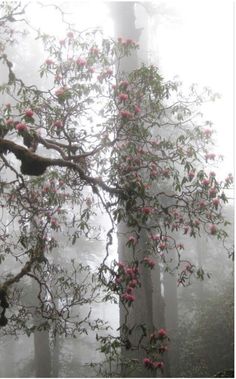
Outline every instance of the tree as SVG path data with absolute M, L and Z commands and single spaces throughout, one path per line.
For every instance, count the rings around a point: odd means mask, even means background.
M 223 190 L 232 184 L 232 174 L 223 182 L 218 181 L 214 172 L 207 169 L 206 164 L 218 158 L 211 149 L 213 131 L 209 123 L 203 121 L 199 112 L 200 105 L 210 98 L 214 100 L 215 96 L 206 88 L 201 94 L 194 85 L 186 98 L 181 92 L 179 83 L 164 81 L 156 66 L 142 66 L 122 75 L 115 70 L 126 56 L 138 49 L 137 43 L 131 39 L 113 40 L 105 37 L 97 30 L 79 32 L 69 25 L 64 40 L 38 32 L 36 37 L 42 41 L 47 58 L 40 67 L 40 77 L 48 79 L 49 86 L 43 90 L 36 86 L 27 84 L 15 74 L 12 63 L 4 49 L 0 58 L 8 73 L 6 81 L 1 87 L 1 92 L 9 97 L 9 102 L 1 107 L 1 127 L 0 150 L 2 163 L 1 204 L 3 215 L 1 222 L 1 266 L 6 263 L 7 273 L 2 275 L 0 297 L 2 309 L 0 323 L 5 331 L 22 329 L 29 334 L 39 328 L 66 335 L 87 332 L 87 328 L 100 331 L 102 320 L 92 318 L 89 306 L 95 301 L 116 301 L 119 297 L 128 317 L 145 285 L 143 280 L 149 281 L 156 259 L 170 270 L 178 270 L 180 284 L 186 285 L 193 275 L 198 276 L 203 273 L 181 254 L 184 247 L 181 240 L 173 238 L 173 230 L 194 238 L 204 232 L 223 240 L 227 237 L 224 227 L 226 222 L 222 214 L 222 205 L 228 200 Z M 97 335 L 97 340 L 101 342 L 101 350 L 113 364 L 112 355 L 117 358 L 119 349 L 138 349 L 144 359 L 133 364 L 148 369 L 151 375 L 164 368 L 163 357 L 168 339 L 165 329 L 152 330 L 141 320 L 131 326 L 125 318 L 121 326 L 127 337 Z M 52 263 L 53 250 L 63 248 L 63 244 L 75 244 L 78 238 L 96 238 L 98 232 L 94 220 L 97 208 L 103 208 L 110 220 L 104 259 L 102 259 L 97 273 L 99 280 L 83 265 L 81 256 L 71 262 L 70 268 Z M 117 225 L 123 221 L 131 230 L 124 243 L 130 248 L 130 260 L 125 262 L 109 261 L 110 250 Z M 37 283 L 39 305 L 25 303 L 29 278 Z M 37 311 L 44 321 L 40 326 L 32 325 L 32 318 Z M 130 342 L 129 335 L 135 330 L 143 331 L 138 341 Z M 2 19 L 4 29 L 12 22 L 8 12 Z M 178 259 L 175 267 L 170 266 L 175 253 Z M 9 263 L 13 260 L 16 264 L 13 272 Z M 80 308 L 79 317 L 73 317 Z M 142 243 L 144 234 L 146 243 Z

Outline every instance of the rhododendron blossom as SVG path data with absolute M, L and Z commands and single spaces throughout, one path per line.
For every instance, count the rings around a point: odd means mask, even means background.
M 152 212 L 153 214 L 154 209 L 151 207 L 145 206 L 147 207 L 142 207 L 141 210 L 141 212 L 147 215 L 151 214 Z
M 76 60 L 76 64 L 81 67 L 82 67 L 86 66 L 87 62 L 84 58 L 79 58 Z
M 131 119 L 133 116 L 134 115 L 130 112 L 126 110 L 122 110 L 121 112 L 120 110 L 120 114 L 123 119 Z
M 157 333 L 158 337 L 163 338 L 167 336 L 167 333 L 165 329 L 164 328 L 160 328 L 162 329 L 159 329 Z
M 128 100 L 128 94 L 123 93 L 119 93 L 121 94 L 118 94 L 118 98 L 120 101 L 124 101 Z
M 143 260 L 145 265 L 152 269 L 153 268 L 155 267 L 155 261 L 152 259 L 148 257 L 144 257 L 144 258 Z
M 29 117 L 30 119 L 32 117 L 34 113 L 31 109 L 27 109 L 26 111 L 25 109 L 25 116 Z
M 208 185 L 209 187 L 210 181 L 209 179 L 208 179 L 203 179 L 202 184 L 202 185 L 207 187 Z
M 28 130 L 28 128 L 26 124 L 24 123 L 18 123 L 15 128 L 17 128 L 15 129 L 19 132 L 22 132 Z
M 205 155 L 205 157 L 206 161 L 211 160 L 215 160 L 216 156 L 216 154 L 214 153 L 209 153 Z
M 215 235 L 217 233 L 217 229 L 218 230 L 216 225 L 215 224 L 211 224 L 210 227 L 210 233 L 211 235 Z
M 60 120 L 56 120 L 53 124 L 54 127 L 58 128 L 62 128 L 63 126 L 63 122 Z

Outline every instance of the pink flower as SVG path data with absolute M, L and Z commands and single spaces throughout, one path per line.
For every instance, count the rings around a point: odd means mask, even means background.
M 123 119 L 129 119 L 133 117 L 133 114 L 130 112 L 126 110 L 122 110 L 124 111 L 120 111 L 120 114 Z
M 68 31 L 67 36 L 69 39 L 73 39 L 74 37 L 74 36 L 73 32 L 69 32 Z
M 122 278 L 120 276 L 116 276 L 115 281 L 118 285 L 119 284 L 122 282 Z
M 161 338 L 165 338 L 167 335 L 166 330 L 163 328 L 162 328 L 158 330 L 158 337 Z
M 131 268 L 127 268 L 126 270 L 126 274 L 132 277 L 133 275 L 133 269 Z
M 123 299 L 128 302 L 133 302 L 135 300 L 135 296 L 126 292 L 127 293 L 122 294 L 121 298 L 122 296 L 122 300 Z
M 87 61 L 86 60 L 82 58 L 78 58 L 76 61 L 76 64 L 81 67 L 84 67 L 87 63 Z
M 60 88 L 55 91 L 55 95 L 58 97 L 63 96 L 65 92 L 65 88 L 62 87 Z
M 205 155 L 205 157 L 206 161 L 210 160 L 214 160 L 216 156 L 217 155 L 213 153 L 209 153 Z
M 105 71 L 106 75 L 111 76 L 113 74 L 113 70 L 109 68 Z
M 137 243 L 137 239 L 133 236 L 129 236 L 128 241 L 129 244 L 131 245 L 135 245 Z
M 136 114 L 141 112 L 141 108 L 137 105 L 135 105 L 134 111 Z
M 195 172 L 194 171 L 190 171 L 188 174 L 190 180 L 192 180 L 194 178 L 195 174 Z
M 93 47 L 90 49 L 90 53 L 94 55 L 98 55 L 99 53 L 99 49 L 97 47 Z
M 141 208 L 141 212 L 147 215 L 153 212 L 153 208 L 151 207 L 146 206 L 146 207 Z
M 225 181 L 227 185 L 233 183 L 233 175 L 231 173 L 226 177 Z
M 27 109 L 26 111 L 25 109 L 25 116 L 30 117 L 32 117 L 34 113 L 31 109 Z
M 210 188 L 209 192 L 209 196 L 211 197 L 215 197 L 215 196 L 217 193 L 217 189 L 215 188 Z
M 210 184 L 210 180 L 208 179 L 203 179 L 202 184 L 202 185 L 206 187 Z
M 207 138 L 211 137 L 211 136 L 213 132 L 211 129 L 206 129 L 204 130 L 203 131 L 203 132 L 206 137 Z
M 28 130 L 28 128 L 26 124 L 24 123 L 19 123 L 16 125 L 16 129 L 18 132 L 22 132 Z
M 137 286 L 138 282 L 136 279 L 133 279 L 128 283 L 129 287 L 134 288 Z
M 118 97 L 120 101 L 124 101 L 128 100 L 128 95 L 124 93 L 120 93 L 119 95 L 118 93 Z
M 153 367 L 153 363 L 151 359 L 149 358 L 144 358 L 143 361 L 145 367 L 149 368 Z
M 130 83 L 126 80 L 121 81 L 119 83 L 119 87 L 127 88 L 129 84 Z
M 212 171 L 212 172 L 209 173 L 210 178 L 211 177 L 215 177 L 216 175 L 216 173 Z
M 155 267 L 155 261 L 148 257 L 144 257 L 143 262 L 144 260 L 145 265 L 152 269 L 153 268 Z
M 56 228 L 57 226 L 58 228 L 58 220 L 56 218 L 52 218 L 50 222 L 51 222 L 51 226 Z
M 206 207 L 206 202 L 204 200 L 200 200 L 199 203 L 199 207 L 202 209 Z
M 210 227 L 210 233 L 211 235 L 215 235 L 217 232 L 217 226 L 215 224 L 211 224 Z
M 160 239 L 160 235 L 156 234 L 157 235 L 152 235 L 151 234 L 150 239 L 154 241 L 159 241 Z
M 56 120 L 53 125 L 54 127 L 59 128 L 63 128 L 63 122 L 60 120 Z
M 46 58 L 45 64 L 49 66 L 53 65 L 54 63 L 54 61 L 53 60 L 48 58 L 47 60 Z
M 213 205 L 217 208 L 220 202 L 219 198 L 214 198 L 212 201 Z
M 160 361 L 156 362 L 153 362 L 153 367 L 158 368 L 162 370 L 164 367 L 164 363 Z
M 194 222 L 194 226 L 198 227 L 200 224 L 200 222 L 197 218 Z
M 164 250 L 166 248 L 166 244 L 163 242 L 162 241 L 159 245 L 160 250 Z

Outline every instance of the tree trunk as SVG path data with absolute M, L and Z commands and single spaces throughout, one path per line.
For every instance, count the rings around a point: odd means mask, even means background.
M 132 305 L 127 312 L 122 303 L 120 306 L 120 316 L 121 334 L 123 338 L 127 338 L 133 348 L 123 348 L 121 353 L 124 360 L 131 359 L 139 362 L 138 368 L 132 372 L 124 365 L 121 373 L 123 377 L 127 376 L 132 377 L 153 377 L 153 372 L 144 368 L 143 361 L 146 355 L 145 350 L 140 348 L 141 344 L 145 346 L 149 339 L 149 333 L 153 331 L 154 327 L 158 327 L 164 320 L 164 314 L 161 310 L 164 304 L 160 293 L 156 294 L 159 289 L 153 288 L 153 282 L 156 286 L 160 281 L 160 270 L 156 270 L 154 278 L 151 274 L 150 270 L 141 265 L 139 269 L 141 283 L 141 287 L 136 290 L 136 298 Z M 117 2 L 109 4 L 115 27 L 115 37 L 129 38 L 139 43 L 142 28 L 137 30 L 135 23 L 136 19 L 135 14 L 135 2 Z M 130 259 L 130 249 L 126 247 L 127 237 L 131 232 L 126 224 L 120 223 L 118 230 L 118 252 L 119 260 L 127 264 Z M 135 52 L 129 57 L 125 58 L 120 67 L 120 72 L 124 71 L 126 74 L 138 68 L 139 64 L 139 55 L 143 61 L 147 60 L 142 51 L 140 55 Z M 147 237 L 145 232 L 141 232 L 137 251 L 141 251 L 136 256 L 137 260 L 141 260 L 144 258 L 143 253 L 145 250 L 145 244 Z M 128 326 L 129 334 L 124 333 L 123 325 Z M 144 336 L 144 327 L 147 331 L 147 335 Z M 161 311 L 163 313 L 160 318 Z M 155 316 L 155 323 L 153 318 Z

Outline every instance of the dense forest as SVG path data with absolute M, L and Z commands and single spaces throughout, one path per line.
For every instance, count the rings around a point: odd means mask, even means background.
M 220 96 L 209 88 L 194 84 L 188 88 L 179 80 L 166 78 L 163 68 L 159 68 L 158 43 L 155 39 L 155 26 L 175 21 L 175 16 L 163 2 L 101 2 L 92 10 L 93 3 L 56 0 L 51 2 L 0 1 L 0 316 L 0 377 L 234 377 L 234 290 L 233 241 L 234 237 L 233 174 L 220 168 L 224 160 L 216 145 L 217 132 L 213 122 L 203 115 L 208 103 L 217 108 Z

